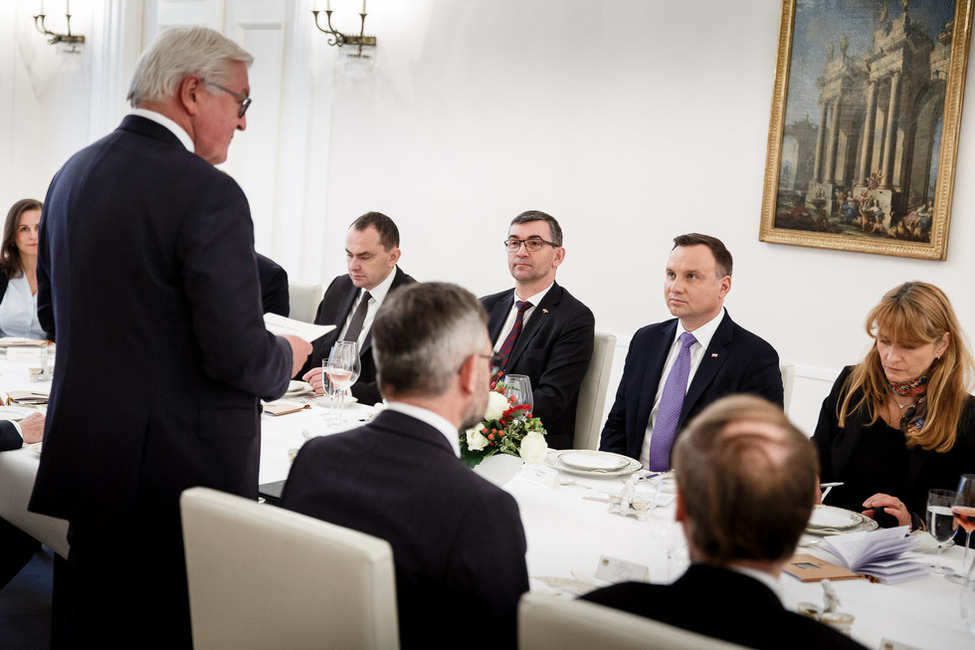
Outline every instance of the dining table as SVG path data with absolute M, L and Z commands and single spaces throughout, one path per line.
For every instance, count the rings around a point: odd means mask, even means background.
M 511 494 L 517 501 L 527 540 L 527 562 L 531 590 L 572 598 L 586 590 L 633 578 L 666 584 L 676 579 L 687 565 L 686 545 L 679 525 L 674 520 L 673 487 L 659 477 L 643 480 L 644 470 L 623 474 L 572 470 L 557 462 L 558 452 L 551 452 L 541 464 L 531 465 L 514 456 L 499 454 L 486 458 L 473 471 Z M 975 636 L 967 631 L 959 606 L 961 587 L 932 572 L 922 578 L 897 584 L 878 584 L 863 578 L 831 582 L 840 601 L 839 610 L 854 617 L 850 635 L 867 647 L 880 650 L 975 648 Z M 368 422 L 383 406 L 348 405 L 338 420 L 323 398 L 297 392 L 274 402 L 295 407 L 296 411 L 276 416 L 267 408 L 262 416 L 260 484 L 286 480 L 295 453 L 308 438 L 349 430 Z M 61 556 L 67 556 L 66 521 L 26 511 L 39 459 L 38 447 L 26 446 L 0 454 L 0 516 L 34 536 Z M 36 360 L 0 356 L 0 395 L 15 390 L 49 391 L 50 382 L 33 380 L 30 368 L 38 366 Z M 806 583 L 782 573 L 777 590 L 785 607 L 794 610 L 800 602 L 823 603 L 823 587 L 817 582 Z M 624 489 L 633 490 L 635 503 L 643 504 L 637 516 L 620 514 L 618 500 Z M 963 549 L 955 547 L 945 550 L 943 560 L 948 567 L 960 568 Z M 914 555 L 925 564 L 934 561 L 934 549 L 921 544 Z M 835 561 L 814 543 L 798 551 Z

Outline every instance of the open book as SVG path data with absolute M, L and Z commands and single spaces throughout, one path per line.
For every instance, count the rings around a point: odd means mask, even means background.
M 901 527 L 833 536 L 823 541 L 818 548 L 835 556 L 841 565 L 857 573 L 869 575 L 886 584 L 892 584 L 927 576 L 928 572 L 926 565 L 903 556 L 913 549 L 917 539 L 909 536 L 909 526 Z

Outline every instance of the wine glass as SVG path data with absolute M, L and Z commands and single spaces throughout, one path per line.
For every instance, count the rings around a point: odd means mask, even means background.
M 965 582 L 960 594 L 960 605 L 961 615 L 967 629 L 971 634 L 975 635 L 975 581 L 970 580 Z
M 507 374 L 503 381 L 505 385 L 505 396 L 513 399 L 513 405 L 528 405 L 529 411 L 533 411 L 533 398 L 530 380 L 528 376 L 517 374 Z
M 328 359 L 323 359 L 322 364 L 322 386 L 323 394 L 322 398 L 325 406 L 325 413 L 323 417 L 325 421 L 326 425 L 335 425 L 339 423 L 341 414 L 338 407 L 340 396 L 344 391 L 340 389 L 329 379 L 328 372 Z
M 359 377 L 361 368 L 356 341 L 338 341 L 333 345 L 324 371 L 330 381 L 339 392 L 339 422 L 344 421 L 345 395 L 347 390 Z
M 953 519 L 952 506 L 954 500 L 957 496 L 956 492 L 949 490 L 933 489 L 928 492 L 926 516 L 926 522 L 928 530 L 938 544 L 937 563 L 932 568 L 935 574 L 945 574 L 948 570 L 943 566 L 942 556 L 943 550 L 948 541 L 952 539 L 958 528 Z
M 966 541 L 960 574 L 949 575 L 945 576 L 953 582 L 964 583 L 968 580 L 967 556 L 972 532 L 975 528 L 975 474 L 963 474 L 959 481 L 956 495 L 952 503 L 952 512 L 955 523 L 966 531 Z

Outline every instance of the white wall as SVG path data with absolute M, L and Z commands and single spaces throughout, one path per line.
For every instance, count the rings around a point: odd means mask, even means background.
M 509 219 L 525 209 L 545 209 L 563 222 L 568 255 L 558 279 L 595 311 L 598 328 L 620 336 L 619 364 L 630 334 L 639 326 L 668 316 L 661 297 L 662 271 L 674 235 L 694 230 L 721 237 L 736 257 L 733 288 L 726 304 L 734 319 L 769 340 L 798 370 L 792 413 L 802 427 L 811 431 L 821 399 L 841 366 L 859 359 L 868 344 L 862 318 L 888 288 L 909 279 L 924 279 L 945 288 L 967 329 L 975 328 L 975 306 L 967 286 L 975 261 L 968 251 L 975 236 L 970 218 L 975 202 L 968 180 L 975 172 L 974 82 L 968 84 L 969 115 L 963 116 L 948 261 L 935 262 L 759 243 L 757 239 L 780 6 L 779 1 L 675 0 L 616 0 L 605 4 L 572 0 L 412 0 L 369 0 L 367 30 L 379 38 L 377 66 L 366 79 L 350 79 L 335 70 L 337 53 L 312 27 L 309 0 L 244 0 L 181 2 L 145 2 L 145 34 L 191 10 L 256 50 L 249 130 L 236 138 L 228 169 L 241 182 L 255 207 L 259 249 L 277 258 L 297 280 L 320 281 L 343 272 L 343 237 L 348 222 L 369 209 L 393 216 L 402 230 L 403 268 L 420 280 L 452 280 L 481 295 L 510 285 L 501 242 Z M 0 204 L 43 191 L 51 174 L 69 153 L 97 135 L 89 125 L 92 105 L 105 112 L 106 98 L 89 96 L 90 57 L 111 47 L 94 34 L 75 72 L 28 25 L 33 3 L 0 4 L 0 106 Z M 71 4 L 79 26 L 106 13 L 121 0 L 77 0 Z M 353 0 L 332 0 L 335 21 L 345 32 L 355 29 L 359 4 Z M 262 40 L 252 31 L 265 24 L 275 32 Z M 142 40 L 133 28 L 122 40 Z M 34 90 L 48 78 L 47 96 Z

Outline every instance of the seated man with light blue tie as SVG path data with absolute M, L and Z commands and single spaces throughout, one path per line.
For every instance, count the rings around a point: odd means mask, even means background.
M 637 331 L 630 344 L 615 402 L 609 414 L 600 439 L 600 450 L 620 453 L 640 460 L 644 467 L 653 471 L 669 471 L 671 449 L 684 424 L 710 403 L 725 395 L 747 393 L 763 397 L 780 406 L 783 402 L 783 388 L 777 353 L 767 342 L 736 324 L 723 308 L 723 301 L 731 288 L 732 256 L 721 241 L 711 236 L 692 233 L 676 237 L 667 265 L 664 289 L 667 306 L 676 319 L 646 326 Z
M 555 282 L 557 268 L 565 259 L 561 227 L 554 217 L 539 211 L 527 211 L 514 218 L 510 224 L 505 245 L 509 270 L 515 281 L 515 288 L 480 298 L 489 315 L 488 330 L 496 351 L 503 359 L 500 373 L 528 375 L 534 398 L 534 414 L 541 419 L 547 433 L 547 446 L 557 449 L 571 448 L 573 444 L 578 393 L 590 363 L 594 344 L 594 318 L 590 309 Z

